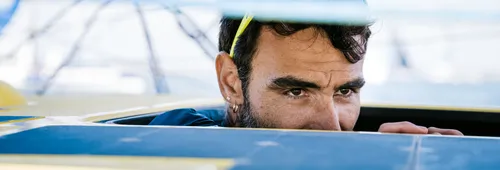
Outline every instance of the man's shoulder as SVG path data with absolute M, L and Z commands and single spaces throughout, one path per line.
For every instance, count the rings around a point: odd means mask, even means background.
M 225 114 L 224 110 L 218 109 L 200 109 L 196 110 L 192 108 L 180 108 L 182 109 L 177 109 L 164 112 L 153 119 L 148 125 L 161 125 L 182 126 L 223 126 L 223 122 Z

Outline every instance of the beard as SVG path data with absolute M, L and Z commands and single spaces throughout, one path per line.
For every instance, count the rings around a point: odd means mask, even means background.
M 255 116 L 259 114 L 255 113 L 254 111 L 248 95 L 246 92 L 246 89 L 244 89 L 244 95 L 243 93 L 244 101 L 240 108 L 236 114 L 237 115 L 236 119 L 236 123 L 239 127 L 250 128 L 277 128 L 271 122 L 262 120 Z
M 256 113 L 254 113 L 251 105 L 249 100 L 248 99 L 246 94 L 244 94 L 244 101 L 237 113 L 236 122 L 239 127 L 254 128 L 259 128 L 261 127 L 259 122 L 257 118 L 255 117 Z

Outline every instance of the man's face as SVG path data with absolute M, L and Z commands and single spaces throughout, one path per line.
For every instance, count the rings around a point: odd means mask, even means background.
M 349 62 L 340 51 L 334 48 L 324 34 L 312 28 L 301 31 L 289 36 L 281 36 L 264 27 L 258 40 L 258 46 L 252 62 L 252 70 L 242 108 L 238 112 L 238 122 L 247 126 L 257 126 L 264 128 L 307 129 L 332 130 L 352 130 L 359 114 L 360 109 L 359 92 L 364 82 L 362 74 L 363 60 L 354 64 Z

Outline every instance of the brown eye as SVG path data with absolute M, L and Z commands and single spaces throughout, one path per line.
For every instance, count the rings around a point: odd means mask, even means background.
M 337 91 L 336 94 L 337 95 L 339 95 L 347 97 L 351 95 L 353 91 L 350 89 L 341 89 Z
M 306 92 L 302 89 L 292 89 L 288 91 L 287 94 L 288 95 L 294 97 L 300 97 L 304 95 L 305 93 Z

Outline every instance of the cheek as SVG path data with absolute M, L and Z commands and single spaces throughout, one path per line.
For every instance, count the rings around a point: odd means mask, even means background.
M 266 72 L 265 70 L 270 68 L 266 67 L 266 68 L 255 69 L 261 71 L 257 72 L 253 72 L 250 79 L 248 89 L 249 98 L 248 99 L 250 103 L 254 117 L 262 121 L 273 125 L 279 128 L 299 128 L 302 123 L 301 121 L 306 119 L 300 117 L 302 110 L 297 110 L 295 105 L 287 98 L 283 95 L 277 92 L 271 90 L 267 88 L 267 80 L 274 76 L 271 72 Z
M 279 128 L 289 128 L 294 129 L 303 127 L 304 122 L 302 121 L 309 120 L 307 116 L 311 109 L 308 107 L 303 107 L 299 105 L 294 104 L 292 100 L 287 98 L 283 95 L 273 91 L 269 90 L 265 87 L 252 86 L 254 87 L 251 87 L 249 99 L 253 110 L 254 116 L 260 120 L 273 125 Z

